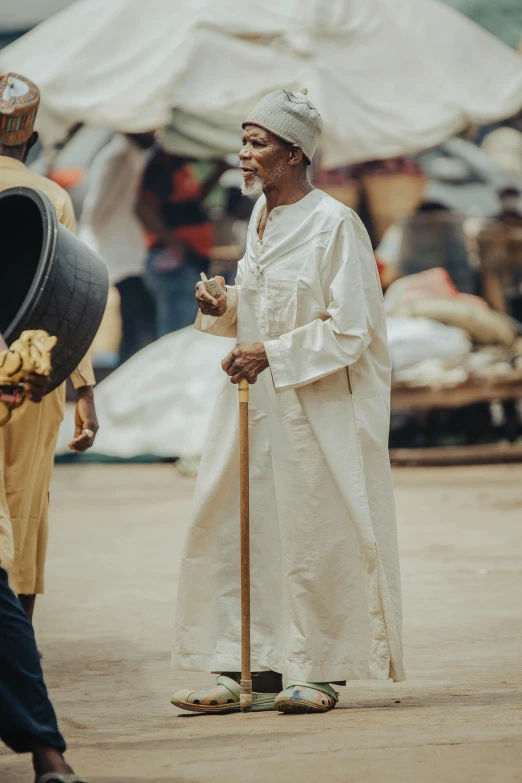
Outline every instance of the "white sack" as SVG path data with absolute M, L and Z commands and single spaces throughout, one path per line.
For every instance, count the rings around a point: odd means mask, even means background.
M 224 338 L 209 337 L 189 327 L 164 337 L 142 350 L 95 388 L 96 404 L 100 428 L 92 451 L 112 457 L 129 458 L 142 455 L 154 455 L 162 457 L 188 457 L 200 455 L 214 404 L 214 395 L 222 384 L 221 361 L 233 347 L 234 341 Z M 73 434 L 72 410 L 68 410 L 61 428 L 57 448 L 57 454 L 70 453 L 67 446 Z
M 512 346 L 517 336 L 517 332 L 513 321 L 506 315 L 493 310 L 477 297 L 462 295 L 449 299 L 427 298 L 409 302 L 402 305 L 395 312 L 398 317 L 432 319 L 448 326 L 457 327 L 466 331 L 475 343 L 479 345 L 502 345 L 506 347 Z
M 471 351 L 471 342 L 466 332 L 458 328 L 452 327 L 424 318 L 401 318 L 387 317 L 387 323 L 388 337 L 392 359 L 393 372 L 396 373 L 425 360 L 437 359 L 445 362 L 454 363 L 465 359 Z

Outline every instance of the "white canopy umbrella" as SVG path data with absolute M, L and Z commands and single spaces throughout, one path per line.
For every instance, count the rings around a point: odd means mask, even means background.
M 82 122 L 130 132 L 157 128 L 169 122 L 173 107 L 185 114 L 220 128 L 238 127 L 249 109 L 265 92 L 282 87 L 299 89 L 305 86 L 326 121 L 321 160 L 326 168 L 361 161 L 411 153 L 436 145 L 470 123 L 489 123 L 515 114 L 522 106 L 522 57 L 453 9 L 436 0 L 266 0 L 262 3 L 246 0 L 136 0 L 80 0 L 0 52 L 0 71 L 16 70 L 35 80 L 41 88 L 43 101 L 39 129 L 47 146 L 63 138 L 70 126 Z M 230 142 L 220 142 L 225 153 Z

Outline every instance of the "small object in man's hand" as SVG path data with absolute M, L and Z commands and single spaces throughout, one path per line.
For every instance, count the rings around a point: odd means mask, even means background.
M 219 276 L 214 278 L 214 282 L 219 286 L 219 290 L 214 287 L 211 281 L 202 279 L 196 286 L 196 298 L 201 314 L 219 318 L 224 315 L 228 306 L 224 278 Z M 209 285 L 214 289 L 214 294 L 210 292 Z
M 208 279 L 205 273 L 201 272 L 201 278 L 207 291 L 212 297 L 217 298 L 220 296 L 226 296 L 226 292 L 218 282 L 215 278 Z

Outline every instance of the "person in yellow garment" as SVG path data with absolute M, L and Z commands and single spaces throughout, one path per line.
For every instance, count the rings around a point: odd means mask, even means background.
M 47 693 L 32 626 L 16 596 L 9 586 L 6 568 L 12 555 L 12 537 L 9 520 L 0 516 L 0 740 L 16 753 L 31 754 L 35 776 L 35 783 L 86 783 L 85 779 L 77 776 L 64 758 L 66 743 L 59 729 L 55 711 Z M 23 379 L 28 405 L 39 407 L 46 389 L 48 379 L 32 372 Z
M 44 591 L 44 568 L 47 544 L 49 487 L 51 479 L 55 446 L 64 410 L 65 390 L 64 385 L 44 397 L 39 405 L 28 402 L 14 412 L 10 421 L 0 429 L 0 528 L 12 530 L 12 538 L 0 535 L 0 567 L 9 572 L 9 584 L 20 600 L 31 622 L 36 595 Z M 75 231 L 75 217 L 71 201 L 67 193 L 55 183 L 31 171 L 25 164 L 28 153 L 38 138 L 34 125 L 40 99 L 38 87 L 19 74 L 0 75 L 0 191 L 17 186 L 28 186 L 43 192 L 53 203 L 59 221 L 70 230 Z M 98 428 L 93 393 L 95 381 L 91 360 L 86 356 L 71 378 L 78 393 L 74 437 L 69 447 L 81 453 L 92 446 Z

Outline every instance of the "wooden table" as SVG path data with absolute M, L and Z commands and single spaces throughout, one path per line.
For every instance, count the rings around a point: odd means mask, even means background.
M 435 409 L 457 408 L 481 402 L 491 402 L 522 399 L 522 371 L 515 371 L 504 379 L 497 379 L 483 382 L 469 381 L 453 389 L 410 388 L 402 384 L 393 384 L 391 398 L 392 411 L 427 411 Z M 426 448 L 411 448 L 390 449 L 390 458 L 393 465 L 400 466 L 441 466 L 522 462 L 522 443 L 502 443 Z
M 438 408 L 444 409 L 451 408 L 457 408 L 477 403 L 522 399 L 522 371 L 515 371 L 504 379 L 496 379 L 488 381 L 469 381 L 454 388 L 444 389 L 434 389 L 427 387 L 413 388 L 404 384 L 392 384 L 391 402 L 392 410 L 426 411 Z
M 412 448 L 390 449 L 390 460 L 393 466 L 410 467 L 451 466 L 508 463 L 522 463 L 522 443 L 503 443 L 426 448 Z

